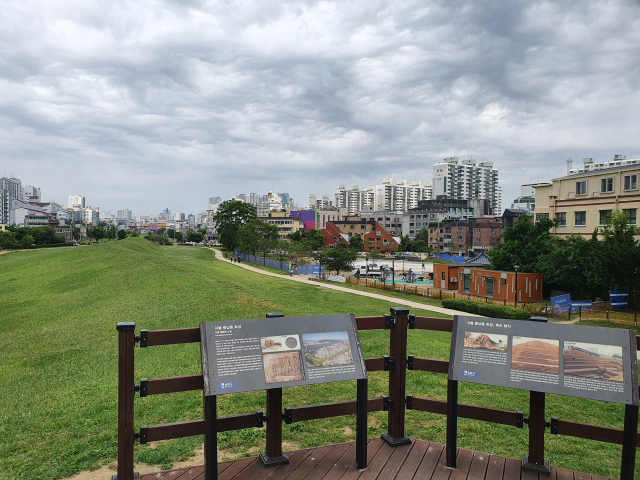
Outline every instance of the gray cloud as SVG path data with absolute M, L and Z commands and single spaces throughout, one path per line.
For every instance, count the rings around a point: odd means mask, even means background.
M 4 1 L 0 29 L 0 168 L 42 188 L 45 197 L 63 201 L 68 194 L 83 193 L 90 204 L 106 209 L 131 208 L 140 214 L 156 213 L 166 205 L 188 213 L 203 210 L 208 196 L 286 190 L 303 204 L 309 193 L 330 193 L 340 183 L 371 185 L 386 177 L 431 180 L 433 164 L 450 155 L 491 160 L 500 171 L 504 207 L 518 194 L 520 183 L 563 175 L 566 156 L 607 159 L 621 150 L 629 157 L 640 155 L 636 114 L 640 105 L 640 20 L 638 2 L 453 2 L 319 2 L 93 1 L 37 2 Z

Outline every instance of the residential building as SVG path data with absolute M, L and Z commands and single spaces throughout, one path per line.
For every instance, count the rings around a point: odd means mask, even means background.
M 9 222 L 9 212 L 10 208 L 9 203 L 9 193 L 8 189 L 0 188 L 0 224 L 5 224 Z
M 197 224 L 196 223 L 196 216 L 192 214 L 189 214 L 187 218 L 187 222 L 191 225 Z M 183 217 L 180 219 L 184 221 L 185 220 L 184 215 L 185 214 L 181 214 Z
M 471 243 L 469 227 L 469 220 L 457 220 L 449 219 L 442 222 L 436 223 L 429 223 L 426 227 L 428 231 L 428 245 L 436 251 L 463 254 L 467 252 Z M 451 244 L 456 246 L 451 248 Z
M 349 214 L 353 214 L 367 205 L 372 206 L 375 204 L 375 193 L 372 186 L 362 191 L 358 185 L 354 185 L 352 189 L 347 189 L 347 186 L 343 184 L 334 193 L 334 205 L 338 208 L 346 208 Z
M 313 193 L 309 195 L 309 209 L 316 210 L 327 210 L 331 209 L 334 205 L 333 201 L 331 200 L 329 195 L 325 194 L 319 200 L 317 194 Z
M 158 215 L 158 219 L 164 221 L 170 220 L 173 218 L 171 210 L 167 208 L 166 208 L 159 214 Z
M 374 187 L 375 195 L 375 206 L 378 211 L 406 211 L 417 207 L 420 201 L 431 199 L 433 191 L 431 183 L 427 183 L 423 186 L 421 181 L 415 181 L 410 183 L 405 180 L 398 180 L 394 186 L 392 179 L 388 178 L 383 180 L 382 184 L 379 184 Z
M 15 202 L 23 202 L 24 196 L 23 188 L 20 179 L 9 177 L 2 177 L 0 180 L 0 223 L 5 224 L 11 224 L 16 223 L 11 221 L 11 210 L 18 207 L 12 204 Z
M 4 232 L 8 230 L 8 225 L 6 224 L 0 224 L 0 232 Z
M 342 233 L 348 235 L 348 242 L 351 243 L 351 239 L 355 234 L 359 235 L 364 239 L 365 235 L 376 228 L 377 221 L 373 220 L 357 219 L 360 218 L 356 216 L 350 217 L 345 215 L 344 219 L 330 222 Z
M 116 218 L 118 219 L 131 220 L 133 219 L 133 215 L 131 210 L 127 209 L 123 209 L 121 210 L 117 210 L 117 213 Z
M 640 192 L 639 188 L 640 164 L 626 164 L 622 166 L 606 168 L 599 168 L 551 180 L 553 184 L 536 188 L 536 208 L 535 215 L 536 221 L 544 217 L 554 218 L 558 220 L 558 225 L 552 229 L 552 233 L 559 236 L 580 235 L 588 237 L 597 229 L 603 227 L 610 211 L 622 211 L 626 213 L 629 224 L 637 225 L 637 214 L 640 207 Z
M 68 197 L 68 202 L 67 207 L 71 209 L 76 207 L 79 208 L 85 208 L 85 197 L 78 195 L 73 195 Z
M 501 242 L 501 235 L 504 231 L 505 225 L 505 221 L 503 217 L 480 217 L 469 220 L 470 235 L 470 246 L 473 251 L 478 253 L 491 248 Z
M 533 184 L 527 184 L 521 186 L 521 196 L 515 199 L 511 206 L 512 209 L 516 209 L 521 208 L 529 210 L 532 212 L 535 210 L 535 191 L 536 187 L 552 185 L 548 183 L 535 183 Z
M 490 209 L 490 201 L 486 199 L 455 199 L 444 196 L 439 196 L 434 199 L 418 201 L 418 207 L 402 215 L 400 233 L 404 236 L 408 236 L 412 241 L 418 232 L 429 225 L 445 222 L 449 219 L 454 220 L 461 220 L 489 215 Z
M 567 176 L 575 175 L 613 168 L 632 166 L 636 166 L 640 165 L 640 159 L 631 159 L 627 160 L 625 155 L 619 154 L 615 154 L 612 161 L 596 162 L 592 157 L 583 158 L 583 168 L 573 168 L 573 161 L 571 158 L 567 159 Z
M 512 227 L 519 217 L 523 215 L 528 217 L 531 222 L 533 222 L 533 212 L 530 210 L 522 208 L 516 208 L 512 209 L 505 209 L 502 216 L 504 220 L 504 227 Z
M 395 212 L 383 211 L 373 211 L 373 207 L 369 209 L 357 212 L 360 218 L 370 223 L 377 222 L 381 225 L 391 234 L 395 236 L 401 236 L 403 223 L 404 213 L 400 211 Z
M 263 217 L 257 217 L 270 224 L 278 226 L 280 240 L 281 239 L 286 239 L 288 235 L 298 231 L 304 231 L 304 222 L 298 218 L 289 217 L 289 212 L 269 212 Z
M 47 214 L 43 213 L 31 213 L 33 214 L 26 215 L 24 219 L 24 227 L 31 228 L 47 226 L 51 220 L 51 216 Z
M 396 252 L 399 246 L 401 241 L 400 237 L 391 235 L 380 223 L 376 222 L 373 229 L 364 235 L 364 251 L 376 251 L 380 253 Z
M 501 214 L 502 190 L 498 182 L 498 170 L 494 169 L 492 162 L 481 162 L 476 165 L 476 160 L 472 159 L 463 160 L 460 164 L 458 157 L 448 157 L 433 167 L 433 195 L 437 197 L 444 195 L 453 199 L 487 199 L 490 203 L 490 215 L 497 215 Z
M 318 210 L 316 211 L 317 215 L 317 226 L 314 228 L 321 229 L 326 228 L 327 223 L 331 221 L 332 222 L 338 221 L 342 219 L 349 214 L 348 208 L 344 207 L 337 207 L 337 208 Z
M 28 185 L 23 187 L 23 195 L 22 200 L 26 202 L 41 202 L 41 189 L 33 186 Z
M 462 266 L 458 270 L 458 292 L 502 301 L 506 304 L 514 303 L 532 303 L 541 302 L 543 298 L 543 273 L 520 273 L 497 271 Z
M 341 243 L 345 243 L 348 247 L 349 243 L 349 236 L 341 231 L 331 222 L 327 222 L 326 226 L 320 230 L 324 237 L 324 245 L 330 248 L 334 248 Z

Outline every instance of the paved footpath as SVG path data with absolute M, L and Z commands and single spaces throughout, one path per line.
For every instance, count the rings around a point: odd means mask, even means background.
M 463 312 L 457 311 L 449 309 L 401 299 L 373 293 L 366 292 L 328 284 L 322 283 L 308 279 L 308 277 L 299 275 L 287 276 L 273 273 L 252 267 L 247 263 L 232 263 L 229 259 L 225 259 L 224 255 L 219 249 L 214 249 L 216 258 L 220 260 L 256 273 L 274 277 L 285 280 L 297 282 L 328 289 L 367 297 L 385 301 L 417 309 L 427 310 L 448 315 L 467 315 Z

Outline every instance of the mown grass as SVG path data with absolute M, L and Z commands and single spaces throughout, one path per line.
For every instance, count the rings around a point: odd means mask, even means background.
M 279 311 L 288 316 L 350 312 L 358 316 L 386 314 L 394 301 L 375 300 L 256 274 L 216 260 L 207 248 L 155 247 L 143 238 L 131 238 L 123 241 L 83 248 L 18 252 L 0 256 L 0 347 L 2 363 L 0 375 L 0 479 L 55 479 L 113 462 L 117 454 L 117 342 L 115 326 L 118 321 L 135 321 L 137 330 L 198 326 L 199 322 L 263 317 L 266 312 Z M 615 445 L 547 435 L 547 456 L 553 465 L 608 476 L 618 476 L 621 449 Z M 517 458 L 527 454 L 527 430 L 468 420 L 459 420 L 459 446 Z M 196 344 L 136 349 L 136 378 L 152 378 L 201 373 L 199 348 Z M 201 391 L 136 398 L 135 426 L 202 418 Z M 291 449 L 354 440 L 355 417 L 340 417 L 283 426 L 284 441 Z M 620 428 L 623 421 L 623 406 L 550 395 L 547 401 L 547 416 Z M 528 410 L 528 392 L 461 383 L 460 402 L 514 410 Z M 187 459 L 202 443 L 202 437 L 193 437 L 136 447 L 136 460 L 169 469 L 176 461 Z M 292 406 L 355 399 L 355 382 L 339 383 L 284 389 L 284 406 Z M 228 457 L 254 455 L 264 448 L 265 433 L 262 428 L 219 434 L 220 448 Z M 450 333 L 409 331 L 409 353 L 424 357 L 449 359 Z M 443 443 L 445 438 L 444 416 L 407 411 L 406 435 Z M 446 398 L 446 375 L 407 372 L 407 393 L 441 399 Z M 266 409 L 264 391 L 224 396 L 219 398 L 219 416 Z M 365 357 L 388 354 L 388 331 L 365 331 L 360 333 Z M 370 397 L 387 393 L 388 377 L 384 371 L 370 373 Z M 369 415 L 369 436 L 378 436 L 386 431 L 386 414 L 379 412 Z M 420 315 L 438 316 L 431 311 L 415 310 Z

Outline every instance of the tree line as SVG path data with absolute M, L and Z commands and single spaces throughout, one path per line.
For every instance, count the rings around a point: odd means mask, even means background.
M 519 217 L 512 228 L 504 228 L 503 241 L 487 252 L 493 268 L 499 270 L 514 270 L 515 265 L 519 265 L 519 270 L 525 272 L 540 273 L 544 275 L 545 289 L 555 289 L 571 293 L 573 299 L 583 299 L 608 298 L 609 290 L 623 290 L 629 292 L 629 304 L 633 305 L 634 294 L 640 283 L 640 242 L 634 237 L 640 234 L 640 229 L 634 225 L 628 224 L 625 212 L 611 212 L 602 228 L 595 230 L 588 239 L 578 235 L 561 238 L 550 233 L 551 228 L 557 225 L 557 221 L 542 217 L 533 225 L 526 216 Z

